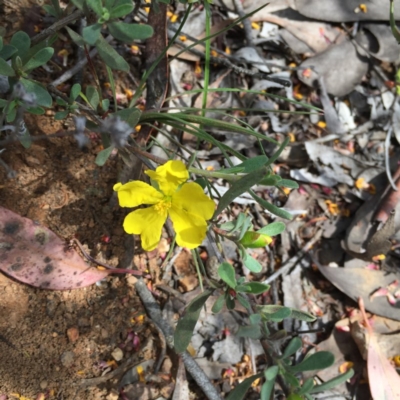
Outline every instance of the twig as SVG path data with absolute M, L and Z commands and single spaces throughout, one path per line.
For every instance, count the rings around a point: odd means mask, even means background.
M 268 284 L 272 282 L 280 276 L 282 275 L 286 275 L 297 263 L 314 245 L 322 236 L 322 230 L 319 230 L 315 236 L 294 256 L 287 261 L 284 266 L 283 266 L 269 277 L 263 281 L 264 284 Z
M 76 11 L 60 20 L 56 22 L 48 28 L 45 29 L 36 35 L 31 39 L 31 45 L 33 46 L 53 35 L 59 30 L 75 20 L 83 17 L 84 15 L 83 11 L 79 10 L 76 10 Z
M 155 365 L 153 373 L 156 374 L 158 373 L 164 360 L 166 353 L 166 339 L 164 333 L 158 325 L 152 321 L 152 322 L 158 333 L 160 338 L 161 344 L 161 348 L 159 356 L 156 364 Z
M 254 43 L 253 38 L 251 23 L 249 19 L 247 18 L 246 18 L 242 20 L 245 36 L 247 43 L 248 46 L 254 47 Z M 244 18 L 246 15 L 244 11 L 243 6 L 241 0 L 233 0 L 236 10 L 240 18 Z
M 392 131 L 392 127 L 389 127 L 386 137 L 385 142 L 385 166 L 387 177 L 393 189 L 393 190 L 398 191 L 398 189 L 392 177 L 390 169 L 389 158 L 390 160 L 389 154 L 390 140 Z
M 153 296 L 142 279 L 140 279 L 135 283 L 135 288 L 148 314 L 154 323 L 158 325 L 165 335 L 167 345 L 170 349 L 174 349 L 173 333 L 173 329 L 168 322 L 163 319 L 160 309 Z M 221 400 L 221 398 L 213 385 L 203 371 L 186 350 L 185 352 L 180 354 L 187 370 L 191 375 L 198 385 L 203 391 L 206 397 L 210 400 Z

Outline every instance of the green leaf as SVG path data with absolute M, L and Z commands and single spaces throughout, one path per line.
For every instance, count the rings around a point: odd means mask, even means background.
M 277 150 L 269 159 L 266 165 L 267 166 L 268 166 L 274 163 L 279 157 L 288 143 L 289 143 L 290 139 L 288 136 L 282 143 Z
M 258 306 L 257 308 L 262 315 L 263 316 L 268 320 L 275 322 L 280 322 L 284 319 L 289 317 L 291 314 L 291 309 L 287 307 L 279 305 L 267 305 L 263 306 Z
M 218 274 L 223 281 L 230 287 L 234 290 L 237 284 L 235 276 L 235 271 L 231 264 L 227 262 L 223 262 L 218 268 Z
M 253 191 L 250 190 L 249 192 L 252 197 L 264 208 L 273 214 L 278 216 L 279 217 L 290 220 L 294 217 L 288 212 L 284 210 L 279 208 L 265 200 L 256 195 Z
M 262 271 L 262 267 L 260 263 L 244 251 L 242 255 L 242 260 L 245 266 L 251 271 L 255 273 L 258 273 Z
M 299 379 L 298 379 L 292 374 L 287 372 L 283 372 L 285 373 L 282 373 L 283 380 L 284 380 L 286 384 L 288 384 L 293 387 L 296 388 L 300 387 L 300 384 Z
M 292 180 L 287 179 L 283 179 L 276 183 L 276 186 L 281 187 L 285 187 L 291 189 L 298 189 L 299 187 L 298 183 Z
M 83 38 L 88 44 L 93 45 L 96 43 L 100 36 L 101 28 L 101 24 L 98 23 L 85 27 L 82 31 Z
M 236 297 L 237 301 L 246 309 L 250 309 L 251 307 L 250 303 L 249 302 L 244 296 L 243 294 L 239 293 L 238 293 Z
M 59 97 L 56 98 L 56 103 L 61 106 L 65 107 L 69 105 L 68 104 L 66 101 Z
M 272 238 L 270 236 L 258 233 L 259 232 L 250 231 L 246 231 L 243 236 L 238 242 L 246 248 L 258 248 L 267 246 L 272 242 Z
M 24 134 L 20 137 L 19 136 L 19 141 L 22 145 L 23 147 L 27 149 L 31 147 L 32 141 L 31 136 L 28 130 L 29 129 L 25 129 L 25 130 Z
M 4 99 L 0 99 L 0 108 L 1 108 L 5 107 L 8 102 L 8 101 Z
M 297 392 L 299 395 L 303 395 L 310 392 L 313 389 L 314 385 L 314 379 L 312 378 L 310 378 L 306 380 L 305 381 L 301 387 Z
M 295 309 L 291 309 L 291 318 L 292 318 L 307 322 L 314 322 L 317 318 L 313 315 L 309 313 L 305 312 L 301 310 Z
M 266 381 L 262 386 L 260 396 L 261 394 L 261 400 L 270 400 L 274 389 L 275 384 L 275 380 L 270 380 L 272 381 Z
M 262 170 L 257 170 L 244 176 L 240 179 L 233 183 L 229 190 L 223 195 L 219 201 L 218 207 L 214 214 L 214 218 L 216 217 L 239 196 L 261 181 L 261 180 L 265 175 L 265 169 L 260 169 Z
M 101 35 L 96 43 L 96 47 L 100 56 L 103 60 L 110 68 L 127 72 L 129 71 L 129 65 L 104 38 Z
M 94 110 L 97 110 L 97 108 L 99 104 L 99 94 L 97 90 L 94 86 L 89 85 L 89 86 L 86 87 L 86 96 L 89 103 Z
M 66 118 L 69 113 L 69 110 L 64 110 L 66 111 L 60 111 L 55 113 L 54 118 L 56 120 L 61 120 L 65 118 Z
M 251 314 L 249 317 L 250 322 L 252 325 L 259 324 L 261 321 L 261 317 L 260 315 L 255 313 L 256 314 Z
M 220 312 L 222 309 L 225 303 L 225 295 L 223 294 L 218 297 L 213 306 L 211 311 L 216 314 Z
M 111 146 L 104 149 L 98 153 L 95 160 L 95 164 L 99 166 L 103 166 L 106 162 L 111 154 L 114 148 L 115 147 Z
M 394 15 L 394 0 L 390 0 L 390 24 L 393 36 L 398 41 L 396 42 L 400 43 L 400 32 L 397 28 L 395 23 L 396 23 Z
M 269 367 L 264 373 L 266 380 L 271 381 L 269 380 L 274 380 L 278 374 L 279 370 L 279 367 L 276 365 L 272 365 L 274 366 Z
M 70 93 L 70 99 L 73 101 L 78 97 L 81 91 L 81 85 L 79 83 L 75 83 L 72 87 Z
M 17 112 L 16 108 L 14 108 L 7 111 L 6 120 L 8 122 L 10 122 L 14 121 L 14 120 L 16 116 L 16 110 Z
M 230 297 L 232 296 L 228 295 L 225 298 L 225 300 L 226 306 L 228 310 L 232 310 L 234 309 L 236 304 L 235 305 L 235 300 Z
M 256 295 L 263 293 L 269 290 L 270 286 L 259 282 L 250 282 L 246 283 L 242 284 L 244 285 L 237 286 L 236 290 L 239 292 L 242 291 L 248 293 L 250 293 Z M 243 288 L 245 290 L 240 290 Z
M 257 233 L 261 233 L 270 236 L 275 236 L 281 233 L 285 230 L 285 224 L 282 222 L 274 222 L 270 224 L 258 230 L 257 229 Z
M 248 173 L 253 172 L 263 167 L 268 161 L 268 157 L 264 156 L 265 155 L 260 155 L 246 160 L 234 167 L 221 170 L 221 172 L 228 173 Z
M 71 0 L 71 1 L 79 10 L 83 10 L 83 8 L 84 0 Z
M 257 340 L 261 338 L 262 334 L 261 329 L 259 325 L 249 325 L 247 326 L 240 326 L 237 332 L 235 333 L 236 337 L 245 337 Z
M 296 353 L 302 346 L 302 342 L 300 338 L 296 337 L 294 337 L 288 344 L 285 349 L 282 356 L 281 355 L 281 359 L 284 359 L 289 357 Z
M 67 26 L 65 28 L 67 29 L 68 33 L 75 44 L 79 46 L 80 47 L 84 47 L 85 43 L 83 37 Z
M 334 361 L 334 356 L 332 353 L 325 351 L 319 351 L 307 357 L 300 363 L 294 366 L 287 367 L 291 370 L 290 371 L 294 373 L 308 371 L 319 370 L 327 368 L 333 365 Z
M 27 107 L 27 112 L 28 112 L 35 115 L 42 115 L 46 112 L 45 111 L 42 107 L 29 107 L 28 109 Z
M 141 115 L 141 111 L 137 108 L 126 108 L 128 109 L 123 109 L 116 112 L 113 114 L 119 116 L 132 127 L 135 127 L 138 123 Z
M 99 16 L 101 16 L 103 13 L 103 9 L 101 0 L 86 0 L 86 4 Z
M 295 393 L 290 394 L 287 398 L 287 400 L 304 400 L 302 399 L 304 398 L 299 395 Z
M 322 384 L 314 386 L 312 390 L 310 390 L 310 393 L 317 393 L 327 391 L 347 381 L 347 380 L 352 378 L 354 374 L 354 370 L 350 368 L 350 370 L 327 381 Z
M 0 35 L 0 52 L 3 48 L 3 39 Z
M 52 103 L 52 98 L 46 89 L 40 84 L 34 81 L 23 78 L 20 79 L 20 80 L 24 86 L 27 92 L 34 93 L 36 96 L 36 101 L 37 105 L 45 107 L 51 107 Z
M 31 42 L 29 37 L 26 33 L 22 31 L 17 31 L 12 37 L 10 41 L 10 44 L 16 48 L 18 52 L 18 54 L 22 57 L 28 54 Z
M 126 43 L 131 43 L 135 40 L 141 40 L 149 38 L 154 34 L 152 26 L 141 24 L 129 24 L 122 22 L 112 22 L 107 25 L 110 33 L 113 37 L 122 41 Z
M 13 56 L 18 51 L 16 47 L 13 46 L 8 44 L 9 45 L 4 45 L 1 51 L 0 52 L 0 58 L 7 60 Z
M 198 319 L 202 308 L 212 292 L 211 290 L 206 290 L 191 301 L 186 310 L 185 314 L 178 322 L 174 335 L 174 344 L 175 350 L 179 353 L 184 352 L 187 348 L 191 340 L 193 333 L 193 331 Z
M 50 47 L 47 47 L 40 50 L 31 58 L 29 60 L 23 67 L 23 70 L 28 72 L 29 71 L 41 66 L 45 64 L 50 60 L 53 55 L 54 51 L 54 49 Z
M 247 378 L 234 388 L 229 394 L 226 398 L 226 400 L 240 400 L 244 399 L 247 392 L 251 386 L 254 381 L 262 377 L 262 373 L 260 373 Z
M 117 6 L 110 11 L 110 18 L 119 18 L 124 16 L 132 12 L 134 8 L 133 4 L 123 4 L 118 6 Z
M 8 64 L 8 62 L 1 58 L 0 59 L 0 75 L 9 76 L 15 76 L 15 72 L 13 68 Z

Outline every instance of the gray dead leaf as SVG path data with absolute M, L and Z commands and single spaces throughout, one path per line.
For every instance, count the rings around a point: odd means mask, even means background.
M 235 52 L 234 56 L 239 59 L 243 59 L 246 63 L 254 65 L 255 67 L 261 71 L 266 73 L 270 72 L 270 68 L 266 65 L 265 61 L 257 52 L 255 48 L 251 47 L 243 47 L 236 52 Z
M 337 101 L 335 105 L 336 110 L 338 114 L 339 119 L 343 127 L 344 131 L 346 131 L 347 132 L 356 128 L 356 125 L 354 121 L 354 117 L 350 109 L 347 105 L 347 104 L 341 101 Z
M 394 133 L 398 143 L 400 144 L 400 102 L 399 97 L 395 102 L 394 104 L 392 118 L 392 124 Z
M 214 351 L 212 357 L 213 361 L 225 362 L 234 364 L 239 363 L 243 356 L 243 343 L 242 339 L 236 337 L 232 334 L 226 336 L 223 340 L 216 342 L 212 347 Z
M 280 115 L 274 112 L 275 106 L 274 108 L 275 104 L 273 101 L 267 100 L 260 100 L 256 102 L 255 102 L 253 108 L 258 109 L 266 110 L 266 114 L 267 114 L 270 120 L 272 128 L 273 131 L 279 133 L 285 133 L 289 132 L 290 128 L 290 124 L 283 124 L 280 120 Z M 271 110 L 273 111 L 268 111 Z
M 317 176 L 309 172 L 306 167 L 301 169 L 291 169 L 290 174 L 291 178 L 298 181 L 309 183 L 313 183 L 328 187 L 334 187 L 337 183 L 336 179 L 332 178 L 331 175 L 322 170 Z
M 188 381 L 186 376 L 186 372 L 184 364 L 181 358 L 179 358 L 179 363 L 177 372 L 176 377 L 176 381 L 175 386 L 174 393 L 172 397 L 172 400 L 185 400 L 190 398 L 189 393 L 189 388 Z
M 224 370 L 225 370 L 232 367 L 232 363 L 222 363 L 208 360 L 207 358 L 203 357 L 199 358 L 196 358 L 196 362 L 208 377 L 210 379 L 214 379 L 216 380 L 221 378 Z

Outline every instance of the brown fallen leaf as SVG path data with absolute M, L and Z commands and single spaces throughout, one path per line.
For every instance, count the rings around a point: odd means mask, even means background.
M 365 312 L 364 301 L 359 297 L 359 307 L 362 313 L 369 337 L 368 344 L 368 355 L 367 362 L 369 383 L 371 394 L 374 400 L 400 400 L 400 377 L 389 361 L 382 352 Z

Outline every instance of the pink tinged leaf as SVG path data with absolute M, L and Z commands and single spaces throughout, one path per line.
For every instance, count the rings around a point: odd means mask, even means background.
M 0 206 L 0 271 L 19 281 L 38 288 L 58 290 L 63 290 L 79 288 L 91 285 L 103 279 L 116 270 L 107 270 L 101 271 L 87 265 L 73 249 L 69 249 L 61 239 L 48 229 L 26 218 L 20 216 Z

